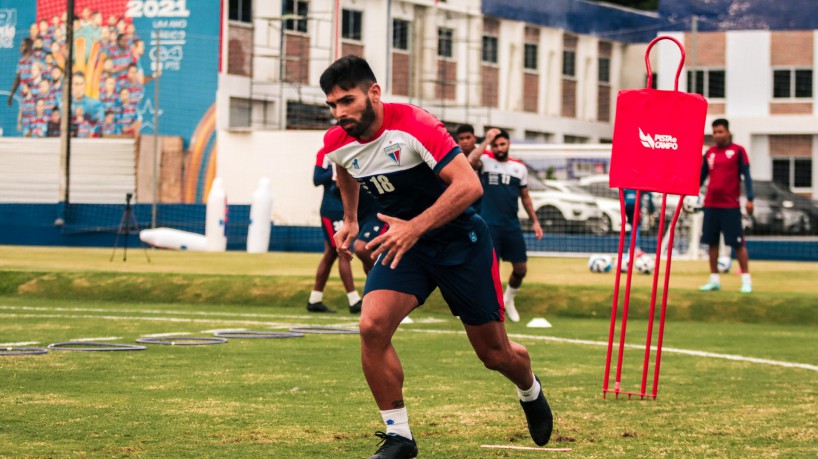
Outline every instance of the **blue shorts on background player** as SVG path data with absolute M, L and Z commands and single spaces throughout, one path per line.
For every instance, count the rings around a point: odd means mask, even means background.
M 510 140 L 507 132 L 497 129 L 490 129 L 482 143 L 469 154 L 468 158 L 472 167 L 479 172 L 483 190 L 483 197 L 480 208 L 480 214 L 488 223 L 498 257 L 512 263 L 512 269 L 504 295 L 504 302 L 508 318 L 515 323 L 521 319 L 516 307 L 516 295 L 527 272 L 527 260 L 526 247 L 518 217 L 518 201 L 522 203 L 532 223 L 536 239 L 542 239 L 543 233 L 539 220 L 534 210 L 527 186 L 528 169 L 524 163 L 509 157 Z M 493 150 L 486 151 L 489 144 Z

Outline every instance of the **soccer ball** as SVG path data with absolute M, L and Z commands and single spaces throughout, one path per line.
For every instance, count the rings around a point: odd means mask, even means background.
M 626 273 L 628 269 L 629 259 L 629 255 L 627 254 L 623 254 L 622 257 L 620 270 L 622 273 Z
M 634 266 L 637 272 L 641 274 L 649 274 L 653 273 L 655 266 L 655 262 L 653 258 L 646 255 L 644 255 L 636 259 Z
M 590 256 L 588 263 L 589 271 L 597 273 L 602 273 L 609 272 L 612 267 L 612 257 L 608 255 L 595 254 Z
M 698 196 L 686 196 L 683 201 L 683 210 L 688 213 L 695 213 L 700 212 L 703 208 L 703 200 L 701 196 L 697 195 Z
M 717 259 L 718 272 L 723 273 L 729 273 L 731 266 L 731 261 L 732 263 L 731 257 L 727 256 L 722 256 Z

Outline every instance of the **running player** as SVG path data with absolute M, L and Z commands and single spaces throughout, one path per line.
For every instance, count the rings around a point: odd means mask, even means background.
M 368 63 L 359 57 L 347 56 L 333 63 L 321 76 L 320 83 L 337 124 L 326 133 L 323 146 L 330 159 L 338 165 L 337 178 L 344 205 L 344 224 L 334 237 L 341 256 L 351 259 L 351 245 L 358 233 L 357 208 L 361 186 L 376 199 L 383 211 L 379 218 L 390 225 L 388 231 L 367 244 L 378 260 L 367 277 L 360 326 L 363 371 L 386 426 L 386 432 L 376 433 L 383 441 L 373 458 L 412 458 L 417 456 L 417 446 L 410 429 L 402 392 L 403 370 L 391 340 L 401 321 L 439 287 L 453 314 L 460 317 L 473 348 L 486 367 L 500 372 L 516 385 L 532 438 L 539 446 L 548 443 L 552 429 L 552 415 L 537 378 L 532 373 L 528 352 L 523 346 L 509 341 L 503 322 L 504 314 L 498 268 L 487 225 L 469 206 L 482 194 L 479 180 L 440 121 L 422 109 L 406 104 L 384 103 L 381 99 L 381 90 Z
M 527 272 L 527 260 L 526 247 L 518 216 L 518 197 L 531 220 L 536 239 L 541 239 L 543 235 L 542 229 L 534 209 L 527 187 L 527 168 L 525 164 L 509 157 L 510 143 L 508 133 L 498 129 L 490 129 L 486 134 L 486 138 L 469 156 L 469 161 L 474 168 L 479 171 L 483 189 L 483 196 L 480 214 L 488 225 L 497 254 L 501 258 L 512 263 L 512 270 L 504 295 L 504 301 L 507 314 L 511 321 L 518 322 L 520 317 L 515 305 L 515 297 Z M 486 153 L 486 147 L 491 144 L 492 152 Z

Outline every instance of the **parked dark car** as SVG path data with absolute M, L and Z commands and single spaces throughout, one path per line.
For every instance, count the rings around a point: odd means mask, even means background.
M 753 180 L 754 197 L 754 212 L 752 218 L 752 226 L 746 229 L 750 233 L 759 235 L 774 234 L 816 234 L 818 230 L 818 204 L 808 198 L 795 194 L 785 185 L 769 181 Z M 742 207 L 746 198 L 742 195 Z

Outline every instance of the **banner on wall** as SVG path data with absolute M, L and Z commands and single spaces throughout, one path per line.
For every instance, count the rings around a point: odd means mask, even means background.
M 72 88 L 65 87 L 65 61 L 67 53 L 65 0 L 0 0 L 0 136 L 59 137 L 60 118 L 66 115 L 62 106 L 62 93 L 69 89 L 73 97 L 71 119 L 72 135 L 78 137 L 113 137 L 155 133 L 154 116 L 159 113 L 159 134 L 182 136 L 187 146 L 215 114 L 213 109 L 217 88 L 220 22 L 220 1 L 155 0 L 76 0 L 76 18 L 74 22 L 74 78 Z M 154 101 L 154 86 L 158 80 L 160 91 L 159 108 Z

